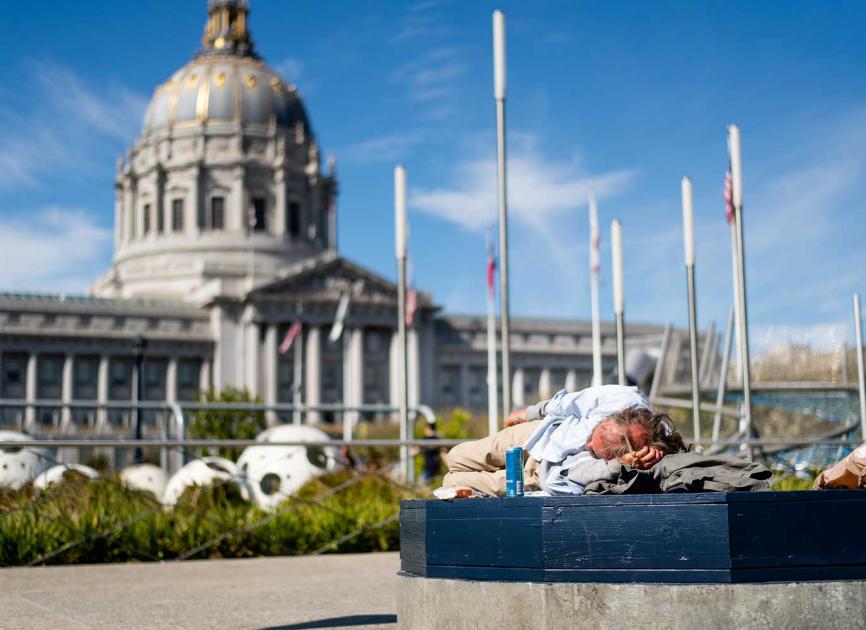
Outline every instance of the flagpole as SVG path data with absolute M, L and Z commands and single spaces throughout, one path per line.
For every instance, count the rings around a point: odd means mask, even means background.
M 293 359 L 293 369 L 294 373 L 293 384 L 293 403 L 295 406 L 295 410 L 293 414 L 293 424 L 301 424 L 303 419 L 301 409 L 302 401 L 301 397 L 303 370 L 303 323 L 297 334 L 295 342 L 295 349 Z M 301 322 L 301 315 L 303 307 L 298 308 L 298 321 Z
M 592 337 L 593 370 L 592 375 L 592 386 L 600 386 L 603 382 L 603 373 L 601 347 L 599 300 L 599 274 L 600 270 L 599 253 L 600 235 L 598 225 L 597 206 L 593 185 L 588 184 L 588 195 L 590 231 L 590 261 L 591 283 Z
M 617 350 L 617 372 L 619 385 L 626 385 L 625 364 L 625 338 L 624 315 L 624 294 L 622 260 L 622 239 L 621 224 L 619 220 L 614 220 L 611 225 L 612 270 L 613 278 L 613 297 L 616 326 Z
M 734 329 L 734 333 L 736 353 L 736 380 L 742 381 L 742 366 L 741 351 L 738 346 L 741 343 L 742 335 L 740 328 L 739 313 L 740 309 L 739 304 L 738 280 L 739 276 L 738 255 L 736 224 L 733 220 L 730 225 L 731 241 L 732 263 L 733 305 L 735 316 Z
M 684 254 L 687 278 L 691 378 L 693 433 L 695 444 L 700 438 L 700 403 L 697 332 L 696 290 L 695 275 L 695 254 L 693 224 L 693 197 L 691 180 L 687 177 L 683 177 L 681 183 L 684 243 Z
M 493 14 L 494 92 L 496 107 L 497 150 L 498 204 L 499 238 L 501 334 L 503 410 L 503 417 L 507 417 L 511 410 L 510 349 L 509 263 L 508 245 L 506 163 L 505 110 L 506 86 L 505 47 L 505 15 L 497 9 Z
M 742 371 L 743 409 L 745 436 L 746 441 L 751 438 L 752 430 L 751 401 L 750 363 L 745 268 L 744 243 L 744 229 L 742 215 L 743 200 L 742 169 L 740 146 L 740 135 L 739 128 L 733 124 L 728 126 L 728 143 L 731 167 L 732 181 L 732 197 L 735 215 L 738 262 L 737 293 L 739 304 L 739 311 L 738 316 L 740 337 L 740 362 Z M 752 457 L 751 448 L 747 448 L 747 454 L 751 461 Z
M 488 266 L 487 273 L 487 374 L 488 396 L 488 427 L 489 435 L 495 434 L 498 430 L 499 425 L 498 418 L 498 383 L 496 337 L 495 296 L 495 256 L 492 238 L 488 234 L 487 243 Z
M 408 446 L 404 443 L 409 439 L 408 414 L 408 339 L 406 325 L 406 278 L 407 256 L 406 173 L 405 168 L 401 165 L 397 165 L 394 172 L 395 218 L 395 253 L 397 262 L 398 282 L 398 334 L 400 345 L 401 358 L 400 365 L 400 389 L 399 412 L 400 438 L 401 442 L 400 453 L 401 473 L 405 482 L 410 479 L 409 467 L 411 463 Z

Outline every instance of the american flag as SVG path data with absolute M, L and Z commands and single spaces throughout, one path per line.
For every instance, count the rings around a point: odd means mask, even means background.
M 414 319 L 418 304 L 418 299 L 417 292 L 413 287 L 407 292 L 406 301 L 406 311 L 405 316 L 406 326 L 409 327 L 413 326 Z
M 486 281 L 489 297 L 495 297 L 495 286 L 496 264 L 496 258 L 492 243 L 492 239 L 488 239 L 487 256 L 487 266 Z
M 729 224 L 733 224 L 735 219 L 735 211 L 733 203 L 732 184 L 732 175 L 730 169 L 726 173 L 724 188 L 724 197 L 726 209 L 726 219 Z
M 297 336 L 301 333 L 302 325 L 300 321 L 295 321 L 289 328 L 285 336 L 278 349 L 280 354 L 284 354 L 288 352 Z

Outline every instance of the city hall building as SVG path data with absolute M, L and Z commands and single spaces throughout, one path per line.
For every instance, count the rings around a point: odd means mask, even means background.
M 144 338 L 143 398 L 148 401 L 190 401 L 203 389 L 245 388 L 268 403 L 397 404 L 397 291 L 394 283 L 339 255 L 336 236 L 338 181 L 333 158 L 325 165 L 300 94 L 262 61 L 249 34 L 247 3 L 241 0 L 211 0 L 200 53 L 155 89 L 140 134 L 117 164 L 115 184 L 115 252 L 111 268 L 83 296 L 0 293 L 0 425 L 39 433 L 53 430 L 110 432 L 128 430 L 129 410 L 14 406 L 8 401 L 123 402 L 135 397 L 134 347 Z M 409 336 L 410 404 L 486 410 L 486 317 L 443 314 L 431 295 L 421 293 Z M 566 387 L 573 389 L 589 384 L 591 369 L 590 323 L 514 318 L 511 333 L 513 402 L 518 406 Z M 656 326 L 629 326 L 629 351 L 642 353 L 644 368 L 658 349 L 662 331 Z M 616 365 L 613 325 L 602 325 L 602 345 L 606 372 Z M 333 342 L 328 336 L 343 295 L 350 301 L 342 335 Z M 290 325 L 302 321 L 302 331 L 287 353 L 278 351 Z M 307 415 L 308 421 L 333 421 L 333 415 L 324 412 Z M 683 336 L 675 334 L 671 352 L 679 356 Z

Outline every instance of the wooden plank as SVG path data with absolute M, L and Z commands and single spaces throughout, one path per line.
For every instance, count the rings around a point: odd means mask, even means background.
M 428 512 L 426 524 L 427 556 L 427 565 L 460 565 L 535 568 L 543 567 L 541 506 L 507 509 L 497 509 L 495 505 L 485 506 L 479 505 L 473 509 L 440 510 Z
M 729 557 L 727 505 L 698 505 L 656 506 L 634 505 L 629 506 L 561 507 L 544 509 L 544 548 L 545 568 L 566 569 L 726 569 L 730 567 Z
M 426 564 L 427 559 L 426 518 L 426 509 L 401 509 L 400 520 L 400 558 L 404 560 L 419 564 Z
M 834 493 L 828 492 L 821 501 L 792 501 L 761 503 L 753 502 L 731 504 L 729 514 L 730 540 L 732 568 L 764 568 L 790 566 L 866 565 L 866 537 L 863 532 L 866 521 L 866 496 L 860 501 L 853 501 L 846 496 L 834 501 Z

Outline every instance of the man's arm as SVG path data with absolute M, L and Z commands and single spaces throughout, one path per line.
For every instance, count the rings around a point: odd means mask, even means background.
M 546 409 L 549 399 L 546 399 L 525 408 L 515 410 L 510 413 L 505 422 L 505 426 L 507 427 L 529 421 L 538 420 L 542 418 L 546 415 Z

